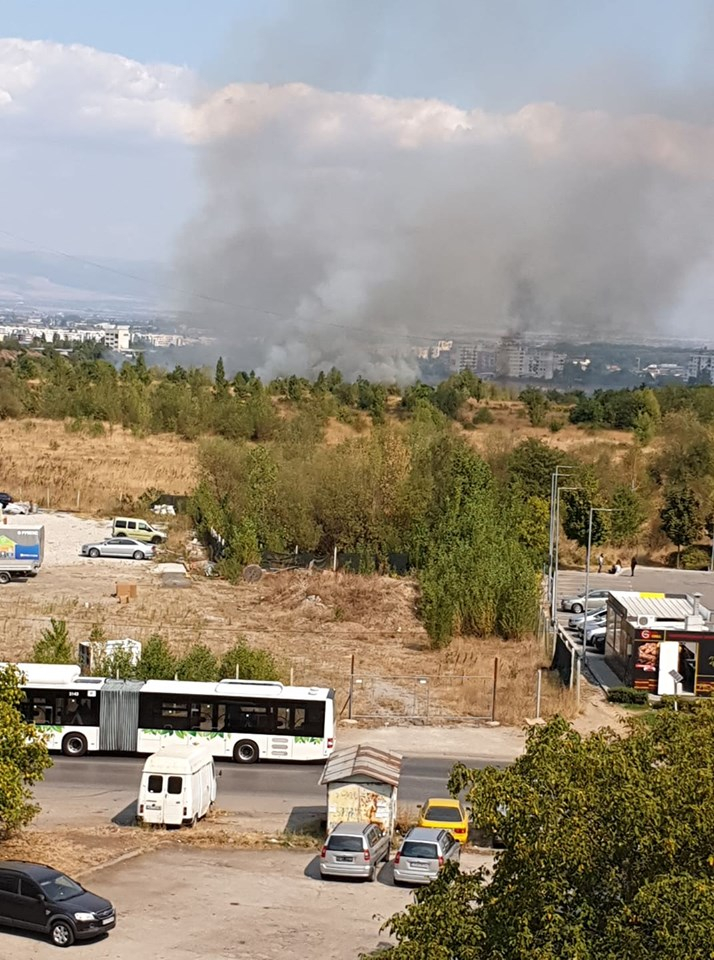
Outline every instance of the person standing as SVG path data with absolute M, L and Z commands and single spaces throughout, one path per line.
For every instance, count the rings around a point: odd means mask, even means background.
M 598 567 L 596 572 L 601 575 L 604 563 L 604 556 L 601 552 L 597 558 Z
M 638 563 L 637 558 L 636 556 L 633 556 L 631 560 L 630 567 L 631 565 L 631 576 L 634 577 L 636 568 Z

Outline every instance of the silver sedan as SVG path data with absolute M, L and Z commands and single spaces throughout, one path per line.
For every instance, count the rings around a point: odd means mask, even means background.
M 153 544 L 146 543 L 125 537 L 109 538 L 101 543 L 88 544 L 82 545 L 81 554 L 93 558 L 97 557 L 141 560 L 154 558 L 155 548 Z

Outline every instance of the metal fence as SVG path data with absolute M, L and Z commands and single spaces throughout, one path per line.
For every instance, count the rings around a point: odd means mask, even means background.
M 349 693 L 340 714 L 350 719 L 429 721 L 460 720 L 494 720 L 496 716 L 498 672 L 498 658 L 494 658 L 492 673 L 485 675 L 454 674 L 420 675 L 368 675 L 352 672 L 350 676 Z

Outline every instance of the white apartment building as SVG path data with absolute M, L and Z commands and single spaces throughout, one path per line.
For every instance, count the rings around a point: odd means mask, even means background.
M 702 350 L 695 354 L 690 355 L 687 366 L 687 379 L 700 381 L 704 376 L 708 376 L 710 382 L 714 384 L 714 351 L 708 350 Z
M 105 330 L 103 338 L 104 345 L 108 348 L 120 352 L 124 352 L 129 351 L 131 338 L 130 333 L 130 327 L 127 325 L 116 325 Z

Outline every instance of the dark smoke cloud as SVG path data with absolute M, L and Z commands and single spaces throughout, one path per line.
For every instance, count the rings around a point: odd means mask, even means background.
M 465 339 L 517 330 L 549 331 L 578 340 L 615 334 L 636 336 L 666 329 L 690 295 L 690 278 L 705 267 L 712 253 L 714 128 L 672 118 L 674 97 L 665 116 L 567 108 L 550 104 L 531 104 L 511 112 L 465 110 L 448 103 L 333 92 L 302 84 L 236 84 L 219 90 L 197 108 L 195 120 L 205 204 L 182 235 L 178 264 L 183 286 L 211 295 L 212 302 L 184 304 L 221 339 L 233 367 L 258 367 L 266 376 L 339 366 L 349 375 L 405 379 L 414 373 L 408 347 L 454 333 Z M 360 55 L 343 79 L 368 86 L 383 68 L 385 45 L 377 39 L 394 28 L 395 2 L 366 25 L 348 5 Z M 288 73 L 318 82 L 322 74 L 340 74 L 333 52 L 306 73 L 297 58 Z M 442 27 L 442 46 L 459 50 L 464 41 L 453 22 Z M 290 32 L 294 41 L 298 25 L 289 22 L 269 40 L 278 55 Z M 471 4 L 444 4 L 471 23 Z M 328 21 L 324 36 L 336 36 Z

